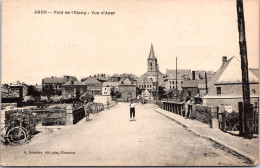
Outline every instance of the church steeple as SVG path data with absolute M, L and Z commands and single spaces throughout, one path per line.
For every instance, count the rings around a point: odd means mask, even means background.
M 148 59 L 156 59 L 153 47 L 153 44 L 151 44 L 150 52 L 149 55 Z
M 151 44 L 151 46 L 149 56 L 147 60 L 147 63 L 148 67 L 147 65 L 148 71 L 149 72 L 155 72 L 157 68 L 156 69 L 156 65 L 157 57 L 156 59 L 153 47 L 153 44 Z M 158 63 L 157 66 L 158 68 Z

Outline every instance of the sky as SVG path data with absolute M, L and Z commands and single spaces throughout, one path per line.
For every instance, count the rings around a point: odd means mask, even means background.
M 178 56 L 178 68 L 182 69 L 203 70 L 211 70 L 215 71 L 220 67 L 223 55 L 229 58 L 233 56 L 240 58 L 238 36 L 236 4 L 236 0 L 217 0 L 213 1 L 205 0 L 101 0 L 38 0 L 34 1 L 28 0 L 4 0 L 2 7 L 2 56 L 1 60 L 2 68 L 1 83 L 10 83 L 18 80 L 30 84 L 40 84 L 44 77 L 69 75 L 76 76 L 79 80 L 92 74 L 103 73 L 111 75 L 115 73 L 133 73 L 139 76 L 147 71 L 147 60 L 152 42 L 161 72 L 165 73 L 167 69 L 175 69 L 175 60 Z M 258 69 L 259 39 L 259 4 L 257 0 L 245 0 L 244 6 L 249 67 Z M 79 15 L 65 14 L 65 11 L 85 11 L 91 14 Z M 91 11 L 99 12 L 108 11 L 115 12 L 115 15 L 92 15 Z M 34 14 L 36 10 L 46 10 L 53 13 L 43 14 Z M 63 14 L 54 14 L 54 11 L 63 11 Z

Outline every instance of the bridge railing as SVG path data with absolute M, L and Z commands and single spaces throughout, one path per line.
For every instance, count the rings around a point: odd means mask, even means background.
M 180 115 L 184 117 L 199 121 L 207 124 L 211 127 L 213 127 L 213 125 L 218 128 L 218 123 L 217 119 L 218 113 L 218 107 L 213 106 L 209 106 L 197 104 L 186 104 L 183 102 L 163 101 L 158 101 L 157 104 L 161 109 Z

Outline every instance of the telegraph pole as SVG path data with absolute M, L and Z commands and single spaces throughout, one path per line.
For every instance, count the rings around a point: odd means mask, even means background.
M 207 79 L 207 74 L 205 70 L 205 79 L 206 91 L 206 95 L 208 92 Z
M 177 101 L 177 94 L 178 88 L 177 85 L 178 87 L 177 82 L 177 73 L 178 75 L 177 70 L 177 56 L 176 58 L 176 103 Z
M 241 115 L 244 115 L 245 132 L 240 132 L 243 136 L 243 134 L 248 138 L 252 138 L 253 135 L 252 130 L 253 125 L 252 120 L 252 112 L 250 100 L 250 90 L 249 86 L 248 69 L 247 49 L 246 41 L 245 28 L 244 16 L 243 5 L 243 0 L 236 0 L 237 6 L 238 27 L 239 39 L 240 52 L 241 60 L 242 80 L 243 99 L 244 109 L 243 107 L 244 114 Z

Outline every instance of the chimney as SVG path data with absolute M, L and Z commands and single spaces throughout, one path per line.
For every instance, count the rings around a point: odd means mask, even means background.
M 192 71 L 192 80 L 195 80 L 195 71 Z
M 227 56 L 223 56 L 222 59 L 222 65 L 227 62 Z

